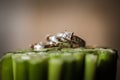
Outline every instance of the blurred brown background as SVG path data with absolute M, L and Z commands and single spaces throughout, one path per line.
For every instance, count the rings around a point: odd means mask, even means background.
M 85 39 L 88 45 L 92 45 L 109 47 L 114 48 L 120 51 L 120 31 L 119 33 L 120 27 L 120 15 L 120 11 L 119 1 L 112 0 L 107 1 L 105 0 L 95 1 L 69 0 L 54 0 L 48 0 L 50 1 L 44 0 L 23 0 L 25 1 L 20 0 L 10 1 L 5 1 L 5 0 L 0 2 L 0 45 L 0 54 L 1 56 L 4 52 L 11 51 L 21 49 L 25 49 L 29 48 L 29 45 L 36 42 L 45 41 L 45 38 L 46 34 L 53 34 L 57 32 L 61 32 L 67 30 L 67 31 L 71 31 Z M 120 80 L 120 71 L 119 66 L 120 68 L 120 62 L 118 62 L 118 73 L 117 80 Z

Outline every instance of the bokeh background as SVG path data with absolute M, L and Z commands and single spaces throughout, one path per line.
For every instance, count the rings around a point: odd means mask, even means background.
M 120 51 L 120 10 L 119 1 L 115 0 L 88 0 L 60 0 L 8 0 L 1 0 L 0 3 L 0 56 L 2 56 L 5 52 L 22 49 L 28 49 L 30 44 L 42 41 L 45 42 L 45 38 L 46 34 L 53 34 L 58 32 L 62 32 L 66 30 L 71 31 L 83 38 L 87 43 L 87 45 L 101 46 L 114 48 Z M 118 61 L 117 80 L 120 80 L 120 61 Z

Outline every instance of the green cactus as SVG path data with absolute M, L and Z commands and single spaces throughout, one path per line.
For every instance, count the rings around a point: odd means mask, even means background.
M 116 51 L 112 49 L 94 48 L 93 49 L 77 48 L 61 48 L 56 47 L 52 48 L 46 48 L 42 50 L 38 51 L 30 50 L 18 51 L 11 53 L 6 53 L 0 60 L 0 79 L 3 80 L 114 80 L 116 79 L 116 75 L 117 63 L 118 56 Z

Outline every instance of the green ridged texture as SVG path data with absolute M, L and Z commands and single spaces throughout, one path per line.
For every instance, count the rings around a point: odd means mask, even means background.
M 42 80 L 42 60 L 37 58 L 32 58 L 29 62 L 29 71 L 28 69 L 29 75 L 29 80 Z
M 84 80 L 95 80 L 96 74 L 96 70 L 97 66 L 96 68 L 97 64 L 97 55 L 93 54 L 86 54 L 85 59 L 85 67 Z
M 62 73 L 61 80 L 73 80 L 75 76 L 74 77 L 75 73 L 75 58 L 71 55 L 73 54 L 68 53 L 64 53 L 61 57 L 64 62 L 62 70 Z
M 108 50 L 101 49 L 98 53 L 99 53 L 98 56 L 97 72 L 97 79 L 95 80 L 116 80 L 116 76 L 117 62 L 117 54 L 116 53 L 118 52 L 111 50 L 108 49 Z
M 60 58 L 61 57 L 52 57 L 53 58 L 50 58 L 49 63 L 49 67 L 48 71 L 49 69 L 48 74 L 48 80 L 62 80 L 60 79 L 61 77 L 62 70 L 63 62 Z
M 44 56 L 44 57 L 40 55 L 36 54 L 38 55 L 34 54 L 33 54 L 29 56 L 32 58 L 28 61 L 29 65 L 29 72 L 28 70 L 29 74 L 29 80 L 44 80 L 45 79 L 44 74 L 45 76 L 47 75 L 42 73 L 47 69 L 47 67 L 46 65 L 44 65 L 44 60 L 48 58 Z M 46 66 L 46 69 L 44 69 L 45 67 L 44 66 Z
M 1 72 L 0 70 L 1 77 L 1 80 L 13 80 L 13 72 L 12 68 L 13 70 L 12 65 L 12 53 L 8 53 L 3 57 L 2 58 L 0 63 L 1 65 L 0 66 L 1 70 L 0 68 Z
M 118 55 L 116 50 L 110 49 L 97 48 L 93 49 L 77 48 L 73 49 L 73 48 L 62 48 L 55 47 L 57 48 L 46 48 L 39 51 L 29 50 L 24 50 L 11 53 L 6 53 L 0 60 L 0 79 L 3 80 L 116 80 L 116 75 L 117 63 Z
M 75 73 L 74 77 L 75 75 L 74 79 L 76 80 L 80 80 L 79 79 L 83 80 L 84 72 L 84 63 L 85 59 L 84 61 L 85 54 L 81 52 L 76 52 L 78 53 L 74 53 L 73 56 L 75 59 L 75 72 L 74 75 Z
M 29 56 L 28 56 L 24 54 L 16 54 L 14 55 L 13 56 L 13 68 L 14 76 L 14 80 L 29 80 L 28 77 L 28 64 Z

